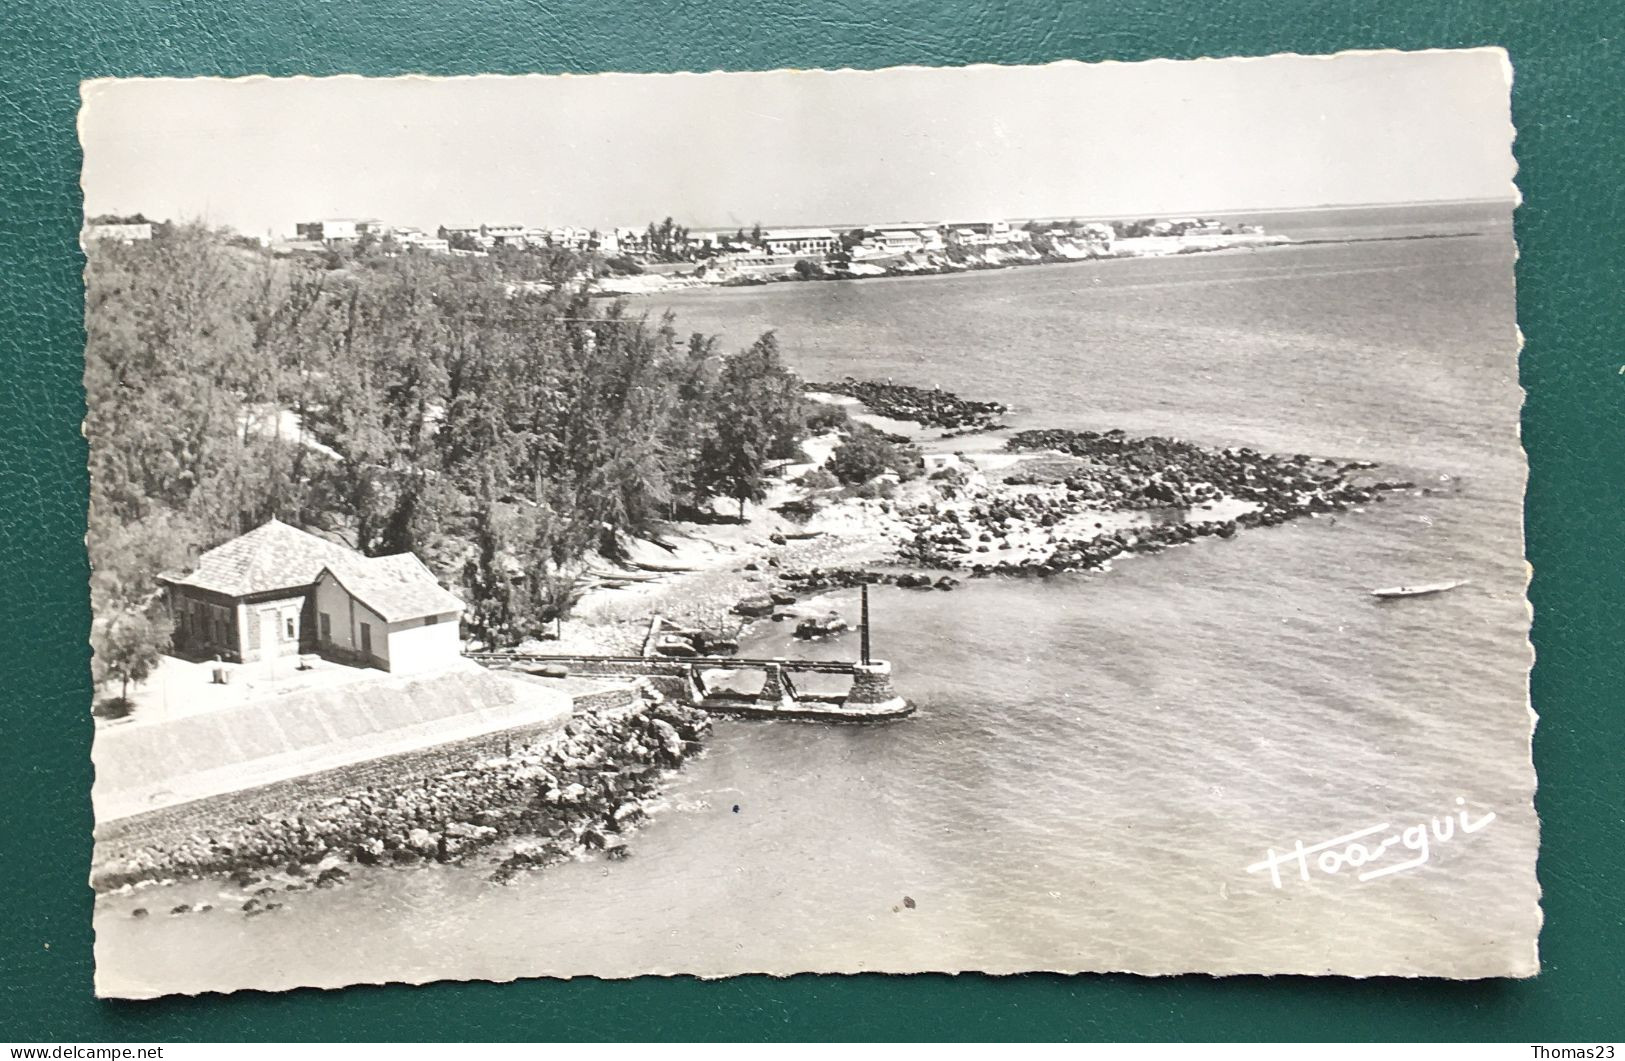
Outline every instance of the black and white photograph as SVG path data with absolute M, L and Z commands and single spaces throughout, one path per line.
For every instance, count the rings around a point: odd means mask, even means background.
M 116 998 L 444 980 L 826 973 L 1089 972 L 1520 978 L 1539 972 L 1535 813 L 1513 217 L 1518 201 L 1507 53 L 1480 49 L 1092 64 L 556 76 L 101 79 L 81 86 L 94 742 L 96 992 Z

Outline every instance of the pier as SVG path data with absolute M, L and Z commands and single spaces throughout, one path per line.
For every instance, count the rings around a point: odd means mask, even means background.
M 697 655 L 671 656 L 658 654 L 653 648 L 660 617 L 654 617 L 643 655 L 552 654 L 509 651 L 465 652 L 467 657 L 486 666 L 551 677 L 605 677 L 646 680 L 663 695 L 680 699 L 711 712 L 744 717 L 810 721 L 879 721 L 906 717 L 915 708 L 895 691 L 891 683 L 892 663 L 870 657 L 867 587 L 863 589 L 859 660 L 851 661 Z M 816 694 L 798 689 L 795 678 L 799 674 L 848 675 L 852 681 L 845 695 Z M 731 675 L 741 671 L 761 672 L 761 684 L 755 694 L 720 687 L 718 673 Z
M 481 664 L 543 675 L 648 679 L 663 695 L 674 696 L 713 712 L 749 717 L 807 720 L 868 721 L 901 718 L 911 713 L 914 707 L 896 693 L 891 684 L 891 664 L 886 660 L 841 661 L 713 656 L 676 657 L 652 656 L 565 655 L 495 651 L 466 654 Z M 793 675 L 808 673 L 850 675 L 852 686 L 844 696 L 813 694 L 798 689 Z M 716 672 L 759 671 L 762 675 L 760 690 L 754 694 L 714 687 Z

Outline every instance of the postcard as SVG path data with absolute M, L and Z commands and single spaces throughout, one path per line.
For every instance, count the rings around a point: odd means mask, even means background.
M 1516 188 L 1507 54 L 1481 49 L 1119 63 L 648 75 L 99 80 L 82 88 L 93 667 L 96 990 L 111 997 L 527 977 L 978 971 L 1531 977 L 1538 971 L 1539 900 L 1514 277 Z

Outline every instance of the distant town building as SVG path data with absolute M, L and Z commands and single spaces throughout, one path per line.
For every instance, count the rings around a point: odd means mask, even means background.
M 313 651 L 341 661 L 401 673 L 440 669 L 457 662 L 461 649 L 459 621 L 465 604 L 439 585 L 427 568 L 411 553 L 370 558 L 274 519 L 201 555 L 190 573 L 160 575 L 174 621 L 174 646 L 186 655 L 252 662 Z
M 417 230 L 395 232 L 395 238 L 404 246 L 415 248 L 432 253 L 444 254 L 449 252 L 450 248 L 448 239 L 429 236 Z
M 439 226 L 438 238 L 446 239 L 454 251 L 461 249 L 466 251 L 470 248 L 458 248 L 459 243 L 470 243 L 473 248 L 486 249 L 493 245 L 491 238 L 486 235 L 485 226 L 481 225 L 467 226 Z
M 888 223 L 868 227 L 864 231 L 869 233 L 859 246 L 867 253 L 873 255 L 892 255 L 923 251 L 938 251 L 944 249 L 944 238 L 936 225 L 915 223 Z
M 340 219 L 326 219 L 296 223 L 297 240 L 320 242 L 347 242 L 356 240 L 372 226 L 381 226 L 381 222 L 374 220 Z
M 827 254 L 837 246 L 839 237 L 830 229 L 811 228 L 774 230 L 763 233 L 763 244 L 770 253 L 776 256 L 810 256 Z
M 152 223 L 121 223 L 89 224 L 84 227 L 84 242 L 109 241 L 128 243 L 150 240 L 152 236 Z
M 589 229 L 570 226 L 562 226 L 550 230 L 548 234 L 548 242 L 551 246 L 574 251 L 590 250 L 595 241 L 594 232 Z
M 955 243 L 964 246 L 992 246 L 1030 240 L 1030 233 L 1023 229 L 1013 228 L 1006 220 L 981 220 L 977 221 L 959 221 L 945 222 L 940 228 L 947 242 Z
M 487 246 L 525 247 L 529 242 L 529 231 L 526 226 L 514 224 L 481 226 L 482 234 L 488 242 Z

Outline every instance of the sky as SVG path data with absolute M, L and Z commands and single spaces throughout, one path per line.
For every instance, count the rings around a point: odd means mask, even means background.
M 1482 50 L 1118 64 L 696 74 L 364 79 L 107 79 L 85 83 L 80 121 L 86 214 L 143 212 L 154 218 L 199 219 L 253 235 L 288 236 L 298 220 L 372 216 L 432 230 L 442 224 L 642 225 L 666 216 L 698 229 L 990 218 L 1156 216 L 1187 212 L 1513 197 L 1508 77 L 1503 52 Z

